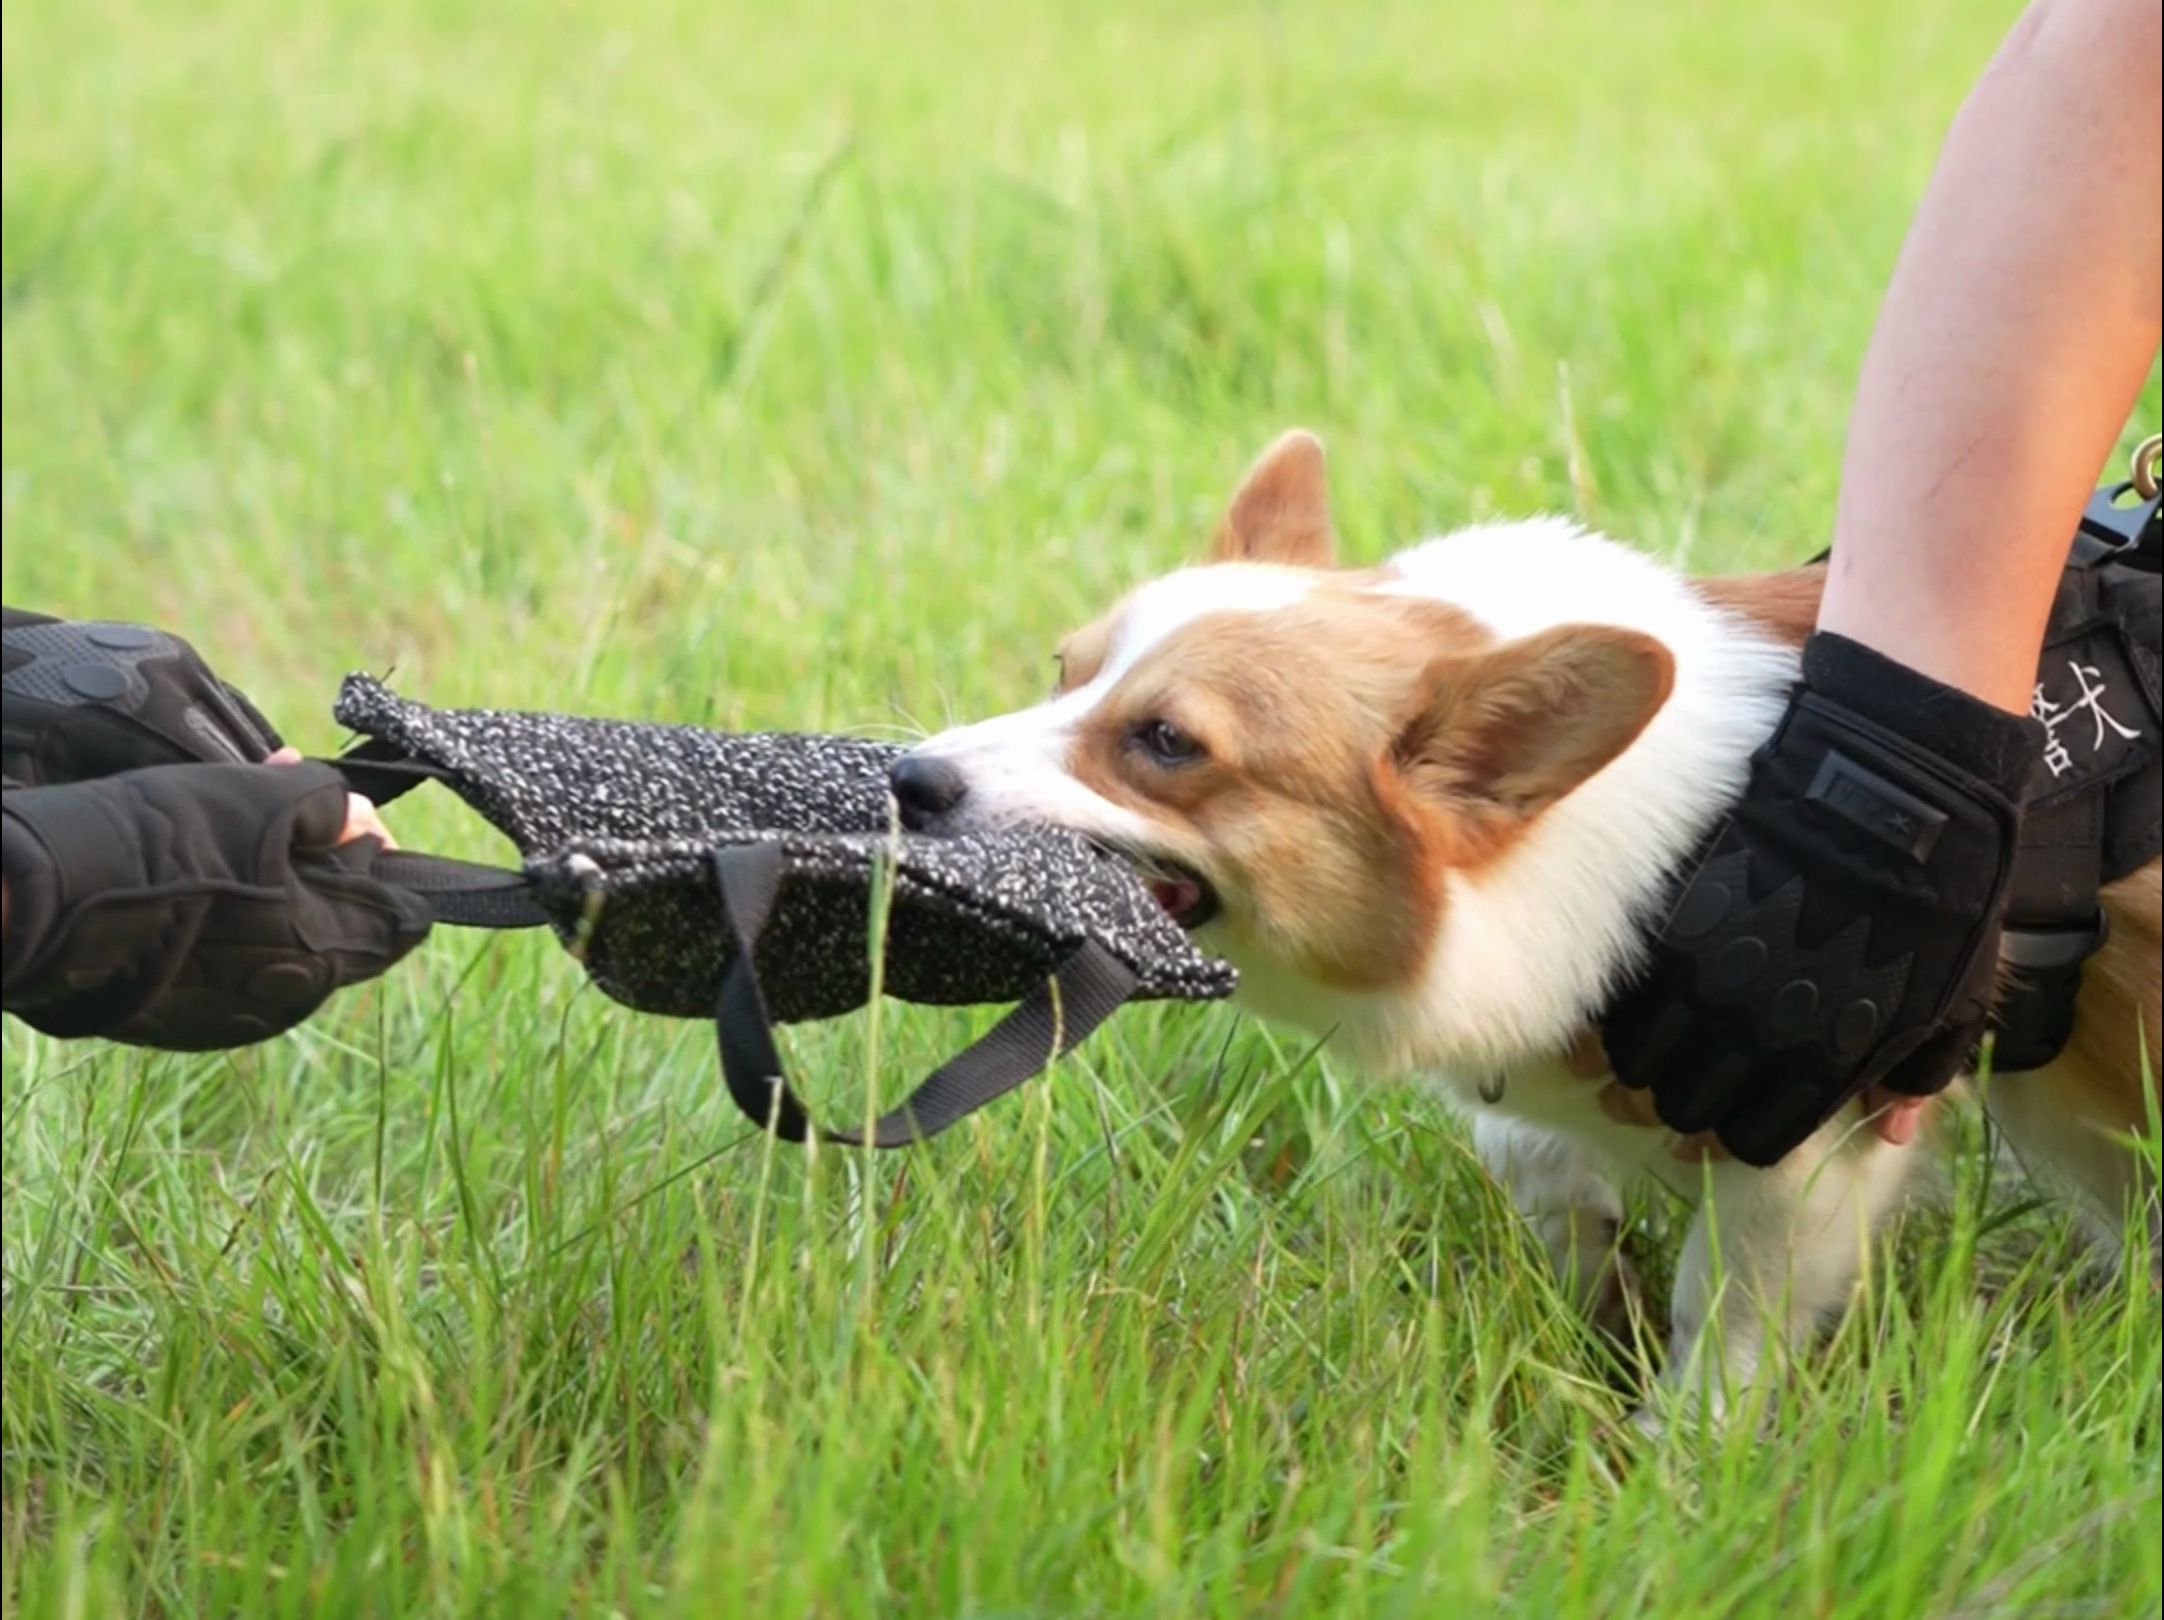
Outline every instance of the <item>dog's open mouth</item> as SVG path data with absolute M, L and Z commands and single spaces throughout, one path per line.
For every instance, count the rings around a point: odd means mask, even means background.
M 1208 881 L 1182 864 L 1158 858 L 1137 861 L 1138 875 L 1162 909 L 1182 929 L 1191 930 L 1208 922 L 1218 912 L 1218 897 Z

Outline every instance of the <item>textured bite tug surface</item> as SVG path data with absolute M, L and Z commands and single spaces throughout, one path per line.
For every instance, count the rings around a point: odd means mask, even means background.
M 715 847 L 777 843 L 786 869 L 772 921 L 759 942 L 757 967 L 771 1014 L 780 1022 L 837 1015 L 862 1005 L 869 992 L 871 905 L 881 868 L 893 874 L 884 975 L 888 994 L 938 1005 L 1013 1001 L 1037 986 L 1084 940 L 1098 941 L 1138 974 L 1137 998 L 1208 1000 L 1231 994 L 1233 970 L 1198 951 L 1122 861 L 1058 829 L 1014 829 L 947 840 L 890 832 L 886 779 L 894 747 L 824 734 L 746 734 L 515 711 L 433 709 L 400 697 L 369 676 L 346 680 L 335 712 L 340 723 L 444 771 L 448 785 L 519 846 L 541 897 L 568 942 L 588 916 L 584 963 L 605 993 L 642 1011 L 705 1017 L 735 951 L 719 910 L 710 860 Z

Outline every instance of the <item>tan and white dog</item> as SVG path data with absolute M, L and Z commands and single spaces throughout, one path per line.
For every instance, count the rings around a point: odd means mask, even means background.
M 1621 1178 L 1649 1173 L 1692 1198 L 1708 1191 L 1678 1267 L 1665 1379 L 1711 1401 L 1778 1366 L 1852 1290 L 1871 1233 L 1909 1184 L 1918 1150 L 1879 1139 L 1854 1104 L 1776 1168 L 1758 1171 L 1681 1142 L 1607 1075 L 1588 1031 L 1610 991 L 1635 963 L 1663 886 L 1743 786 L 1750 757 L 1780 715 L 1818 602 L 1818 570 L 1691 581 L 1641 553 L 1557 519 L 1477 526 L 1411 548 L 1375 570 L 1337 569 L 1320 443 L 1293 431 L 1263 454 L 1231 502 L 1206 562 L 1145 585 L 1061 645 L 1057 691 L 1041 705 L 935 736 L 905 757 L 894 778 L 906 819 L 925 832 L 1052 821 L 1125 851 L 1150 873 L 1161 904 L 1241 970 L 1241 999 L 1259 1014 L 1334 1035 L 1334 1047 L 1375 1073 L 1435 1076 L 1472 1112 L 1477 1146 L 1589 1312 L 1613 1326 L 1628 1310 L 1630 1282 L 1617 1254 Z M 2054 1065 L 1991 1086 L 1987 1106 L 2025 1162 L 2084 1201 L 2101 1233 L 2119 1234 L 2130 1197 L 2156 1197 L 2122 1135 L 2148 1129 L 2141 1043 L 2158 1069 L 2159 864 L 2110 887 L 2111 941 L 2089 967 L 2073 1042 Z

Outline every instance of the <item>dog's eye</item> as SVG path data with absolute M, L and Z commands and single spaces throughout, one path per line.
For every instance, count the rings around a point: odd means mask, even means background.
M 1134 740 L 1145 749 L 1156 763 L 1169 766 L 1189 763 L 1203 756 L 1204 751 L 1199 741 L 1172 723 L 1161 718 L 1150 718 L 1138 724 L 1133 733 Z
M 1058 694 L 1067 688 L 1067 659 L 1064 651 L 1057 651 L 1052 656 L 1052 661 L 1055 667 L 1055 677 L 1053 691 Z

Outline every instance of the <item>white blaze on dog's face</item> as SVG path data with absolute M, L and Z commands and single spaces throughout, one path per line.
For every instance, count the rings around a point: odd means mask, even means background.
M 1322 448 L 1310 434 L 1292 432 L 1264 453 L 1231 503 L 1205 563 L 1148 584 L 1060 645 L 1058 690 L 1043 705 L 932 737 L 909 757 L 942 784 L 911 820 L 928 832 L 1026 822 L 1058 823 L 1119 848 L 1145 864 L 1161 904 L 1242 966 L 1336 990 L 1386 990 L 1411 984 L 1426 962 L 1439 931 L 1448 873 L 1494 862 L 1548 807 L 1623 751 L 1665 699 L 1673 675 L 1669 653 L 1652 637 L 1612 626 L 1568 625 L 1504 642 L 1449 603 L 1388 591 L 1388 574 L 1335 571 Z

